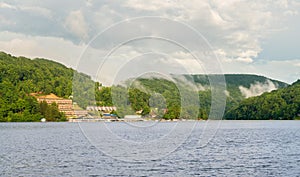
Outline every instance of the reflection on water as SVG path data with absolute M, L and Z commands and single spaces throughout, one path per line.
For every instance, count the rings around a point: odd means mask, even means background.
M 300 121 L 222 121 L 221 125 L 214 138 L 205 146 L 200 146 L 198 135 L 204 129 L 201 125 L 196 127 L 192 133 L 191 137 L 172 153 L 159 159 L 142 162 L 138 161 L 129 162 L 121 161 L 106 155 L 90 143 L 83 134 L 78 124 L 74 123 L 6 123 L 0 124 L 0 176 L 113 176 L 129 175 L 134 176 L 193 176 L 197 175 L 210 176 L 214 175 L 221 176 L 297 176 L 300 172 Z M 155 129 L 143 134 L 126 128 L 123 123 L 109 123 L 108 125 L 117 135 L 123 139 L 127 139 L 141 142 L 145 141 L 145 136 L 153 141 L 153 137 L 163 136 L 165 132 L 169 132 L 175 123 L 166 123 L 161 126 L 156 126 L 156 131 Z M 131 151 L 123 147 L 119 147 L 111 146 L 112 150 L 119 151 Z M 191 123 L 188 123 L 180 129 L 185 129 L 189 127 Z M 103 140 L 104 147 L 107 142 Z

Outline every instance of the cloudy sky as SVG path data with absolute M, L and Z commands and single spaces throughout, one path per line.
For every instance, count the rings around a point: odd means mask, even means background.
M 225 1 L 211 0 L 192 0 L 188 1 L 174 0 L 154 0 L 150 1 L 128 0 L 45 0 L 41 1 L 29 0 L 24 1 L 16 0 L 1 0 L 0 5 L 0 49 L 13 55 L 33 58 L 40 57 L 51 59 L 57 61 L 91 75 L 106 84 L 113 84 L 112 79 L 122 80 L 126 77 L 140 76 L 150 72 L 166 74 L 171 73 L 252 73 L 262 75 L 290 83 L 300 78 L 300 1 L 294 0 L 287 1 L 283 0 L 252 1 L 232 0 Z

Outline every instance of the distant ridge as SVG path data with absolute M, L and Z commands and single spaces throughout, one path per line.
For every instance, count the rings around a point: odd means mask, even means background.
M 29 93 L 39 93 L 48 94 L 53 93 L 60 97 L 67 98 L 71 97 L 79 106 L 85 109 L 87 105 L 113 106 L 111 95 L 112 88 L 116 88 L 125 95 L 129 93 L 121 86 L 104 87 L 99 83 L 92 80 L 90 76 L 80 73 L 57 62 L 41 58 L 31 59 L 24 57 L 16 57 L 0 51 L 0 121 L 36 121 L 40 119 L 39 106 L 35 98 L 31 97 Z M 242 108 L 249 110 L 246 103 L 264 105 L 261 99 L 268 100 L 268 105 L 276 105 L 278 101 L 286 102 L 278 105 L 285 108 L 285 112 L 291 112 L 294 116 L 288 117 L 291 119 L 298 115 L 296 103 L 298 104 L 297 100 L 291 100 L 286 97 L 292 97 L 292 94 L 284 94 L 291 88 L 298 88 L 294 85 L 299 85 L 299 80 L 290 86 L 286 83 L 265 77 L 251 74 L 224 74 L 227 88 L 226 93 L 227 100 L 226 111 L 226 118 L 233 119 L 246 119 L 246 117 L 240 116 Z M 169 106 L 166 118 L 170 119 L 175 118 L 179 115 L 180 109 L 180 94 L 172 82 L 158 78 L 138 78 L 140 82 L 149 88 L 159 92 L 165 97 L 166 104 Z M 211 97 L 209 80 L 207 75 L 196 74 L 198 75 L 173 75 L 175 80 L 189 84 L 195 84 L 201 101 L 199 117 L 205 119 L 209 115 Z M 142 92 L 144 90 L 131 89 L 127 103 L 136 111 L 145 110 L 151 112 L 149 105 L 150 94 Z M 274 93 L 280 93 L 279 99 L 269 100 L 268 96 Z M 189 117 L 190 108 L 197 109 L 197 105 L 192 105 L 186 109 L 185 116 Z M 222 77 L 216 74 L 214 75 L 209 75 L 209 77 Z M 248 101 L 257 99 L 261 100 L 257 102 Z M 274 110 L 274 107 L 268 107 L 269 110 Z M 290 105 L 291 102 L 292 108 L 284 105 Z M 292 91 L 296 96 L 298 92 Z M 270 116 L 275 119 L 279 117 Z M 262 119 L 267 119 L 262 115 Z M 159 98 L 163 101 L 163 98 Z M 123 108 L 118 110 L 124 110 Z
M 288 86 L 287 87 L 276 90 L 269 93 L 265 93 L 260 96 L 249 98 L 243 101 L 238 105 L 232 108 L 227 112 L 226 117 L 228 119 L 242 119 L 246 120 L 251 119 L 253 120 L 262 119 L 266 120 L 271 119 L 281 120 L 283 119 L 287 120 L 296 119 L 300 119 L 300 80 L 299 80 Z

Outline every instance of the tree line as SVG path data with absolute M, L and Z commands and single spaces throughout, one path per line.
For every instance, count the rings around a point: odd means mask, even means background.
M 60 97 L 73 99 L 80 107 L 84 108 L 89 105 L 102 106 L 116 106 L 118 110 L 112 112 L 121 117 L 128 114 L 140 114 L 146 117 L 154 116 L 158 118 L 171 119 L 179 118 L 192 119 L 208 119 L 211 107 L 212 95 L 211 88 L 209 84 L 209 77 L 223 77 L 220 75 L 194 75 L 190 76 L 184 75 L 186 81 L 191 81 L 200 88 L 196 89 L 192 88 L 185 82 L 179 84 L 170 80 L 159 78 L 141 78 L 137 79 L 129 85 L 124 86 L 116 85 L 109 87 L 102 86 L 101 83 L 93 81 L 90 76 L 78 72 L 59 63 L 43 59 L 30 59 L 23 57 L 15 57 L 0 51 L 0 121 L 39 121 L 43 117 L 50 121 L 63 121 L 67 119 L 64 114 L 59 112 L 56 104 L 48 105 L 44 102 L 40 103 L 29 93 L 38 93 L 46 94 L 53 93 Z M 249 87 L 251 83 L 260 82 L 265 82 L 266 78 L 262 76 L 238 74 L 228 74 L 224 76 L 226 80 L 228 94 L 226 98 L 225 119 L 294 119 L 299 118 L 299 90 L 299 81 L 290 86 L 284 83 L 272 80 L 280 89 L 257 97 L 253 97 L 246 99 L 239 90 L 239 86 Z
M 263 95 L 246 99 L 236 106 L 231 108 L 226 114 L 225 116 L 227 119 L 260 120 L 267 120 L 271 119 L 278 120 L 285 120 L 300 119 L 300 79 L 298 81 L 287 87 L 273 91 L 270 93 L 264 93 Z
M 72 84 L 73 70 L 66 67 L 58 63 L 42 59 L 37 59 L 31 60 L 24 57 L 15 57 L 0 51 L 0 121 L 3 122 L 11 121 L 15 122 L 22 121 L 20 122 L 33 121 L 40 121 L 41 118 L 45 118 L 49 121 L 63 121 L 67 119 L 64 114 L 58 111 L 57 105 L 45 105 L 45 103 L 38 103 L 36 99 L 30 93 L 42 92 L 44 94 L 53 93 L 61 97 L 68 98 L 72 92 Z

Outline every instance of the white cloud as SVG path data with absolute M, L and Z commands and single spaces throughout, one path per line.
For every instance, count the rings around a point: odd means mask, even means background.
M 17 10 L 31 13 L 35 13 L 49 18 L 52 17 L 52 13 L 49 9 L 41 7 L 35 6 L 28 6 L 24 5 L 24 6 L 13 5 L 1 2 L 0 3 L 0 8 L 4 8 L 13 10 Z
M 277 89 L 277 88 L 273 82 L 269 80 L 268 80 L 264 83 L 256 82 L 255 84 L 251 84 L 250 88 L 242 87 L 244 86 L 239 86 L 239 88 L 243 96 L 245 96 L 245 98 L 253 97 L 254 96 L 258 96 L 266 92 L 269 92 Z
M 245 63 L 234 60 L 229 60 L 231 61 L 225 60 L 220 60 L 223 71 L 223 73 L 230 73 L 241 74 L 239 73 L 253 74 L 262 75 L 270 78 L 289 83 L 293 83 L 295 81 L 300 78 L 300 73 L 299 66 L 296 66 L 300 61 L 299 59 L 289 60 L 269 60 L 265 59 L 267 60 L 262 60 L 258 62 L 249 63 Z
M 75 68 L 77 63 L 78 58 L 85 46 L 83 45 L 76 45 L 69 41 L 67 41 L 62 38 L 49 37 L 37 36 L 34 37 L 16 33 L 6 32 L 0 32 L 0 49 L 5 52 L 10 53 L 17 56 L 23 56 L 33 58 L 39 57 L 43 57 L 48 59 L 52 59 L 71 67 Z
M 93 0 L 86 0 L 86 6 L 89 7 L 93 6 Z
M 179 0 L 175 1 L 164 1 L 156 0 L 147 2 L 134 0 L 126 1 L 125 6 L 140 12 L 141 11 L 147 11 L 151 15 L 158 15 L 190 24 L 194 27 L 208 39 L 212 45 L 214 49 L 224 51 L 222 58 L 225 60 L 237 60 L 240 62 L 251 63 L 258 55 L 262 51 L 261 44 L 262 40 L 275 31 L 286 28 L 287 27 L 282 25 L 286 15 L 282 12 L 297 14 L 298 10 L 294 5 L 290 5 L 295 1 L 274 1 L 276 2 L 268 1 L 240 1 L 236 0 L 228 1 L 218 1 L 220 0 L 211 1 L 207 0 L 201 1 L 194 0 L 190 1 L 183 1 Z
M 284 15 L 287 16 L 294 16 L 298 15 L 298 11 L 292 10 L 288 10 L 284 12 Z
M 4 25 L 8 25 L 6 26 L 11 25 L 15 25 L 16 23 L 7 19 L 1 15 L 0 16 L 0 24 Z
M 296 63 L 294 65 L 298 67 L 300 67 L 300 62 Z
M 188 79 L 187 80 L 188 75 L 187 77 L 182 75 L 174 75 L 172 79 L 175 79 L 178 84 L 183 87 L 190 89 L 194 91 L 204 91 L 208 89 L 209 88 L 205 88 L 209 86 L 204 86 L 199 83 L 195 83 L 191 77 Z
M 123 16 L 113 9 L 111 8 L 107 5 L 102 5 L 97 11 L 93 12 L 92 12 L 91 16 L 92 22 L 93 23 L 95 28 L 99 30 L 100 31 L 96 31 L 99 32 L 108 27 L 114 24 L 119 21 L 126 17 L 124 16 Z
M 4 3 L 5 2 L 0 2 L 0 8 L 4 8 L 13 9 L 18 9 L 16 7 L 10 4 Z
M 176 3 L 176 1 L 159 1 L 161 0 L 144 1 L 142 2 L 138 0 L 129 0 L 125 2 L 125 6 L 132 8 L 136 10 L 147 11 L 155 11 L 165 9 L 175 8 L 179 7 L 179 3 Z
M 245 58 L 239 57 L 235 60 L 246 63 L 252 63 L 253 61 L 253 59 L 251 58 Z
M 87 39 L 88 35 L 88 27 L 83 14 L 80 10 L 76 10 L 78 11 L 71 11 L 67 17 L 66 16 L 66 20 L 65 24 L 68 30 L 75 35 L 80 39 Z
M 25 12 L 34 13 L 39 14 L 37 15 L 41 15 L 48 18 L 52 18 L 53 16 L 52 12 L 48 9 L 40 7 L 34 6 L 22 6 L 20 7 L 19 8 L 19 9 Z
M 38 56 L 57 59 L 67 64 L 73 58 L 79 58 L 81 46 L 69 41 L 87 43 L 91 38 L 109 26 L 117 22 L 131 17 L 148 16 L 160 16 L 186 23 L 192 26 L 208 40 L 221 61 L 224 72 L 229 73 L 255 73 L 290 82 L 300 77 L 299 68 L 299 60 L 289 60 L 273 61 L 269 59 L 257 61 L 256 57 L 262 50 L 262 44 L 269 34 L 288 29 L 290 25 L 285 21 L 299 14 L 300 3 L 294 0 L 288 1 L 283 0 L 271 1 L 250 1 L 230 0 L 226 1 L 216 0 L 197 0 L 185 1 L 181 0 L 169 1 L 154 0 L 150 1 L 129 0 L 125 1 L 111 1 L 103 2 L 93 0 L 77 1 L 70 4 L 63 2 L 59 3 L 30 1 L 9 2 L 9 3 L 0 2 L 0 7 L 3 11 L 0 16 L 0 49 L 16 55 Z M 194 39 L 187 39 L 185 32 L 180 33 L 175 29 L 166 25 L 164 32 L 155 22 L 148 25 L 133 25 L 128 28 L 117 29 L 108 39 L 112 44 L 126 35 L 130 36 L 138 34 L 144 34 L 159 35 L 167 33 L 179 37 L 183 36 L 183 40 L 190 42 Z M 202 72 L 189 54 L 166 45 L 161 45 L 158 51 L 168 53 L 171 57 L 159 61 L 169 63 L 169 67 L 175 67 L 180 66 L 189 68 L 189 72 L 198 73 Z M 142 48 L 156 48 L 151 42 L 133 46 L 121 54 L 125 58 L 138 55 L 148 50 Z M 94 68 L 96 64 L 92 61 L 86 68 Z M 16 32 L 9 38 L 6 31 Z M 109 52 L 99 46 L 99 50 L 103 53 Z M 115 60 L 109 64 L 115 66 L 119 60 Z M 293 23 L 300 23 L 295 19 Z M 165 64 L 158 67 L 165 67 Z

